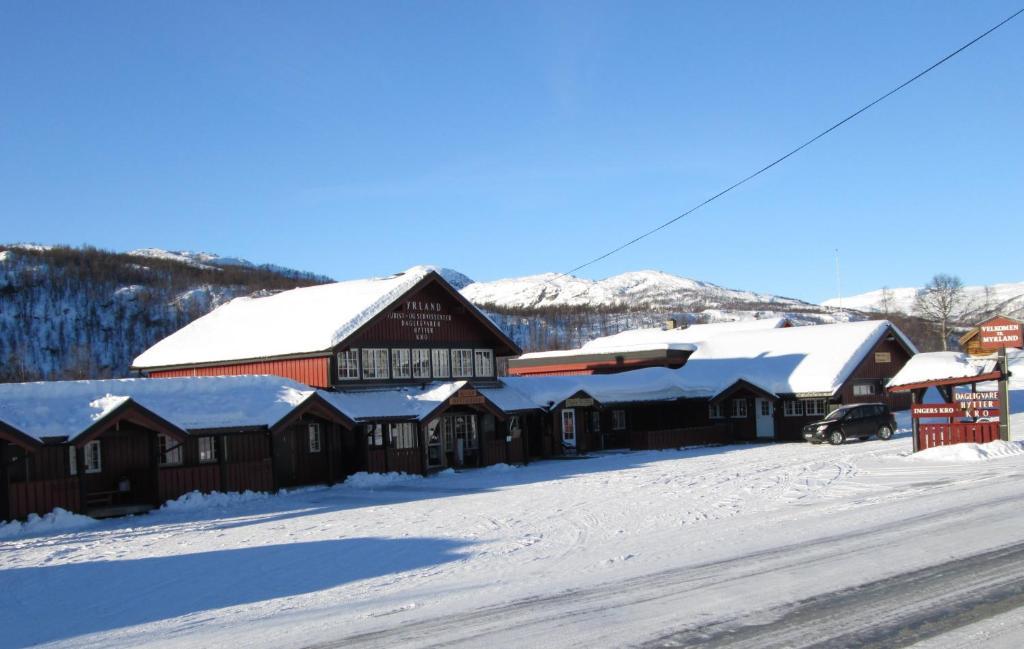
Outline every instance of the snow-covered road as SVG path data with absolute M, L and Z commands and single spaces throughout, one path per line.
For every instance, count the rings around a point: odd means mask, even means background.
M 989 461 L 945 462 L 909 457 L 910 439 L 904 434 L 888 442 L 873 440 L 836 447 L 789 444 L 614 454 L 419 478 L 363 477 L 353 484 L 248 500 L 211 498 L 195 505 L 58 533 L 39 525 L 0 539 L 0 645 L 137 646 L 458 646 L 563 647 L 649 645 L 817 646 L 856 638 L 882 646 L 954 637 L 932 622 L 952 618 L 935 612 L 971 609 L 954 624 L 967 639 L 988 633 L 975 625 L 1014 615 L 1012 593 L 1023 584 L 1024 522 L 1017 500 L 1024 487 L 1024 454 L 1018 445 Z

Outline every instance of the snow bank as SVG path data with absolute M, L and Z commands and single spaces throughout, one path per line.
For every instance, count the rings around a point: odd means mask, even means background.
M 0 523 L 0 539 L 13 538 L 18 536 L 42 534 L 83 529 L 99 523 L 96 519 L 70 512 L 61 508 L 55 508 L 53 511 L 42 516 L 35 514 L 30 514 L 25 522 L 13 521 L 6 523 Z
M 416 474 L 407 474 L 402 472 L 382 473 L 374 473 L 358 472 L 348 477 L 340 486 L 345 487 L 359 489 L 374 489 L 423 480 L 423 476 Z
M 964 443 L 926 449 L 909 457 L 915 461 L 942 462 L 977 462 L 1014 456 L 1024 455 L 1024 442 L 1007 442 L 999 440 L 984 444 Z
M 166 502 L 158 511 L 165 512 L 190 512 L 211 509 L 228 507 L 243 503 L 266 499 L 271 495 L 263 492 L 254 492 L 248 490 L 244 492 L 231 492 L 225 493 L 221 492 L 203 493 L 196 491 L 189 492 L 173 500 Z

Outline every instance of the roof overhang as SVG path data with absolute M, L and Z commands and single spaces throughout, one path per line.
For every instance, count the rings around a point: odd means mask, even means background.
M 281 419 L 269 427 L 271 433 L 277 433 L 287 428 L 299 420 L 304 415 L 308 414 L 322 418 L 350 429 L 355 427 L 355 422 L 348 416 L 317 393 L 313 392 Z
M 129 398 L 120 404 L 73 438 L 72 443 L 76 446 L 82 446 L 98 437 L 107 431 L 123 422 L 129 422 L 158 433 L 166 435 L 180 442 L 184 442 L 189 437 L 187 432 L 131 399 Z
M 926 381 L 890 386 L 885 389 L 890 392 L 904 392 L 919 389 L 926 389 L 931 387 L 954 386 L 1000 380 L 1003 376 L 1001 372 L 998 370 L 973 376 L 936 379 Z
M 510 375 L 550 374 L 561 372 L 580 372 L 621 371 L 646 367 L 666 367 L 677 368 L 683 366 L 694 351 L 669 348 L 659 349 L 607 352 L 570 353 L 541 357 L 509 359 L 508 366 Z
M 0 439 L 30 451 L 37 450 L 43 446 L 43 442 L 25 433 L 1 420 L 0 421 Z

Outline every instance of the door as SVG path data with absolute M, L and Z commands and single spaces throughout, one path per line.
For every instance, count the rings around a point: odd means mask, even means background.
M 566 409 L 561 411 L 562 446 L 566 448 L 575 450 L 577 445 L 577 436 L 575 410 L 571 409 Z
M 773 439 L 775 434 L 774 429 L 774 424 L 773 405 L 771 400 L 763 398 L 755 398 L 756 435 L 758 439 Z
M 444 419 L 435 419 L 427 424 L 427 460 L 428 468 L 441 468 L 444 464 L 444 455 L 442 449 L 442 428 L 441 424 Z

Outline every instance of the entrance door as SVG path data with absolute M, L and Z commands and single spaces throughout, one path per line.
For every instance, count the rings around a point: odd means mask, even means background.
M 762 398 L 755 398 L 756 435 L 758 439 L 770 439 L 774 438 L 774 428 L 773 405 L 771 400 Z
M 438 468 L 444 466 L 444 457 L 442 449 L 442 425 L 443 418 L 433 420 L 427 424 L 427 463 L 429 468 Z
M 575 450 L 577 446 L 577 432 L 576 425 L 575 410 L 571 409 L 566 409 L 561 411 L 562 445 L 567 449 Z

